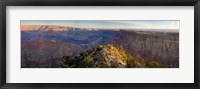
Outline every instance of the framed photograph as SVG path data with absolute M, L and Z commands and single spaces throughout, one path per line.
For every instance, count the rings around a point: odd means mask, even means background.
M 0 2 L 1 21 L 0 19 L 1 34 L 0 71 L 0 85 L 2 89 L 20 89 L 51 88 L 55 89 L 64 88 L 114 88 L 128 88 L 132 89 L 140 87 L 146 89 L 148 88 L 179 89 L 179 87 L 194 88 L 199 88 L 199 68 L 198 39 L 200 22 L 199 15 L 200 4 L 199 0 L 117 0 L 113 1 L 93 0 L 10 0 L 4 1 L 4 0 Z

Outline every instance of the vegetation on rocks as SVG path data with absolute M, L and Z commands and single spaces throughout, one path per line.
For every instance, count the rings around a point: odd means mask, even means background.
M 118 47 L 119 46 L 115 46 L 112 44 L 108 44 L 106 45 L 99 45 L 91 49 L 86 51 L 87 52 L 83 52 L 76 56 L 72 57 L 63 57 L 63 67 L 80 68 L 159 68 L 160 66 L 160 64 L 155 61 L 145 62 L 141 57 L 139 54 L 135 57 L 133 57 L 128 53 L 125 52 L 122 46 Z

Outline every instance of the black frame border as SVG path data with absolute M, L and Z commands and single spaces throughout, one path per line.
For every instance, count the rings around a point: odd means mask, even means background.
M 178 89 L 189 88 L 193 89 L 194 88 L 198 89 L 200 84 L 200 79 L 199 75 L 200 73 L 199 68 L 200 63 L 199 59 L 200 57 L 198 51 L 200 48 L 199 49 L 198 45 L 200 41 L 198 41 L 200 36 L 197 35 L 200 34 L 200 31 L 198 31 L 200 28 L 200 4 L 199 0 L 104 0 L 54 0 L 0 0 L 0 52 L 0 88 L 3 89 L 30 89 L 41 88 L 50 89 L 48 88 L 55 89 L 64 89 L 70 88 L 79 89 L 94 88 L 98 89 L 102 88 L 109 89 L 107 88 L 113 89 L 111 88 L 136 89 L 138 88 L 143 89 Z M 6 83 L 6 6 L 194 6 L 194 70 L 194 83 Z

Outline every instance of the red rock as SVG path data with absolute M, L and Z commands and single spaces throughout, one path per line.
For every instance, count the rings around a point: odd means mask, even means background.
M 63 26 L 51 25 L 23 25 L 20 27 L 21 31 L 34 30 L 48 31 L 50 30 L 55 31 L 65 31 L 69 28 Z

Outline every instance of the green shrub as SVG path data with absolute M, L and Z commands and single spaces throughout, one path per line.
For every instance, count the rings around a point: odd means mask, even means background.
M 100 45 L 96 47 L 96 51 L 100 51 L 104 48 L 102 47 L 104 46 Z
M 146 67 L 151 68 L 160 68 L 160 64 L 158 62 L 152 61 L 147 63 L 146 62 Z

